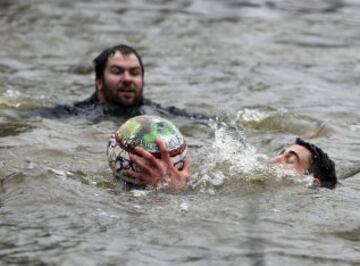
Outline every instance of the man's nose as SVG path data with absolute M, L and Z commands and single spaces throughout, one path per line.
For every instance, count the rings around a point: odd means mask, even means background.
M 278 164 L 282 163 L 283 161 L 284 156 L 282 155 L 278 155 L 276 156 L 270 159 L 272 160 L 269 160 L 273 163 Z
M 129 72 L 130 71 L 125 71 L 123 75 L 123 82 L 128 82 L 132 81 L 132 78 Z

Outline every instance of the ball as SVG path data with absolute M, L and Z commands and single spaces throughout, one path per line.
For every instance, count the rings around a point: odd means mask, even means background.
M 166 145 L 171 160 L 174 166 L 180 170 L 183 166 L 184 161 L 187 151 L 187 146 L 184 137 L 176 126 L 168 120 L 157 116 L 144 115 L 134 117 L 126 121 L 111 137 L 108 143 L 107 150 L 107 154 L 109 165 L 113 172 L 115 178 L 124 182 L 137 185 L 147 185 L 125 174 L 127 169 L 131 169 L 136 172 L 140 171 L 134 163 L 130 162 L 129 155 L 133 153 L 135 147 L 139 146 L 142 147 L 149 152 L 155 157 L 159 159 L 161 156 L 159 149 L 155 141 L 158 136 Z

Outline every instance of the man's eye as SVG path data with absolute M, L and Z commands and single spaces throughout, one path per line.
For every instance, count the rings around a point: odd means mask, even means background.
M 130 75 L 135 76 L 141 75 L 140 74 L 140 70 L 138 69 L 131 69 L 130 71 Z
M 123 70 L 118 68 L 112 68 L 111 71 L 112 74 L 119 74 L 123 73 Z
M 286 163 L 289 164 L 295 164 L 297 161 L 295 156 L 289 156 L 291 157 L 287 158 Z

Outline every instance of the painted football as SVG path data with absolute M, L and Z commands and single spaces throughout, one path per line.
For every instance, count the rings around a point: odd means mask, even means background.
M 173 123 L 166 119 L 157 116 L 145 115 L 134 117 L 126 121 L 110 138 L 107 149 L 107 153 L 109 164 L 116 179 L 129 183 L 139 185 L 145 185 L 139 181 L 126 175 L 125 172 L 128 168 L 136 171 L 140 170 L 130 161 L 129 156 L 133 151 L 135 147 L 140 146 L 157 158 L 161 157 L 160 151 L 154 140 L 158 137 L 166 144 L 171 160 L 176 168 L 181 169 L 187 152 L 186 142 L 183 136 L 177 127 Z

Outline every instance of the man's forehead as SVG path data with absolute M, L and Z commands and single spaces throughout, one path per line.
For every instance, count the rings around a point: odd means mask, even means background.
M 311 158 L 311 152 L 306 148 L 302 146 L 297 144 L 293 144 L 286 148 L 285 147 L 285 152 L 290 151 L 296 152 L 300 158 L 300 159 L 307 160 Z
M 139 66 L 140 68 L 140 63 L 137 57 L 134 53 L 130 53 L 124 54 L 119 51 L 116 51 L 115 53 L 109 56 L 108 61 L 109 64 L 120 63 L 125 63 L 130 64 L 133 66 Z

